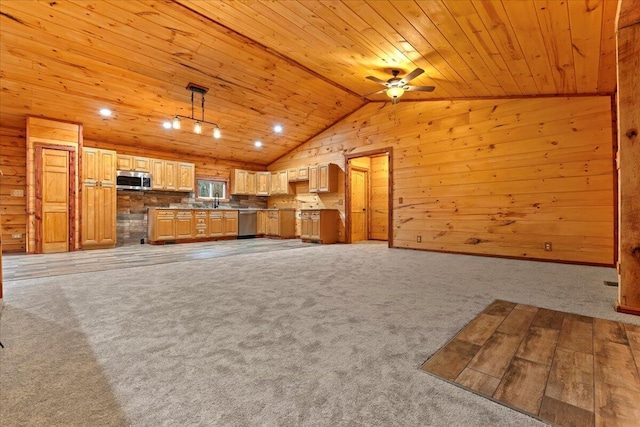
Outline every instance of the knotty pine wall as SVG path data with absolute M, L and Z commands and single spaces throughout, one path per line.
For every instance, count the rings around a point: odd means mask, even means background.
M 614 261 L 614 180 L 611 97 L 584 96 L 516 99 L 404 102 L 394 106 L 389 103 L 370 103 L 269 166 L 273 170 L 331 162 L 345 169 L 344 155 L 370 151 L 391 147 L 393 151 L 392 180 L 393 199 L 392 226 L 392 243 L 395 247 L 611 265 Z M 270 198 L 269 206 L 302 208 L 319 207 L 339 209 L 344 222 L 344 174 L 341 175 L 339 193 L 310 195 L 305 184 L 296 184 L 296 195 Z M 544 242 L 551 242 L 553 251 L 544 251 Z M 344 225 L 339 239 L 344 242 Z
M 0 202 L 1 220 L 0 224 L 2 236 L 2 252 L 26 252 L 26 228 L 27 224 L 26 205 L 26 141 L 25 137 L 26 129 L 14 129 L 3 127 L 0 130 L 0 169 L 4 174 L 0 179 Z M 16 195 L 15 191 L 22 191 L 21 197 Z M 12 238 L 19 233 L 19 238 Z

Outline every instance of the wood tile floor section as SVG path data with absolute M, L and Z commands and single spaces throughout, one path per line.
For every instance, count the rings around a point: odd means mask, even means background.
M 497 300 L 489 306 L 442 348 L 423 364 L 422 369 L 434 375 L 552 424 L 563 426 L 640 426 L 640 326 Z

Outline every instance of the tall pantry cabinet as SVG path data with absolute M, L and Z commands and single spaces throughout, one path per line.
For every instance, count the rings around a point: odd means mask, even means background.
M 116 151 L 91 148 L 82 148 L 82 194 L 81 241 L 83 249 L 112 248 L 116 245 Z

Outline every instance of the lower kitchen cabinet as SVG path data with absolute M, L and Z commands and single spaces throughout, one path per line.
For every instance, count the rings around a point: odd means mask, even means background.
M 229 238 L 238 236 L 238 210 L 169 209 L 150 208 L 148 215 L 148 243 L 153 244 L 161 244 L 168 242 L 214 240 L 220 238 Z
M 257 214 L 257 229 L 256 234 L 260 236 L 263 236 L 267 234 L 268 211 L 264 210 L 258 210 L 256 214 Z
M 280 209 L 278 210 L 267 210 L 266 229 L 265 235 L 272 237 L 289 238 L 295 238 L 295 209 Z
M 315 242 L 326 244 L 336 243 L 338 239 L 338 226 L 339 214 L 338 210 L 332 209 L 316 209 L 312 210 L 303 210 L 301 213 L 301 240 Z

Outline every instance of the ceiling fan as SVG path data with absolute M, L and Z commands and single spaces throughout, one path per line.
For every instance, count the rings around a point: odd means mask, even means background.
M 392 70 L 393 77 L 386 81 L 385 81 L 373 76 L 367 76 L 366 78 L 382 85 L 387 88 L 365 95 L 361 98 L 366 98 L 375 94 L 386 93 L 392 100 L 392 104 L 396 104 L 399 102 L 399 98 L 403 95 L 405 91 L 423 91 L 430 92 L 434 90 L 435 86 L 412 86 L 408 85 L 409 82 L 424 72 L 422 68 L 417 68 L 402 78 L 398 77 L 400 70 Z

